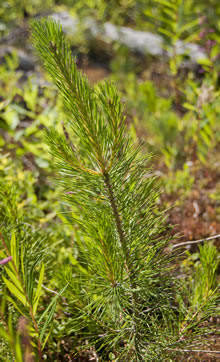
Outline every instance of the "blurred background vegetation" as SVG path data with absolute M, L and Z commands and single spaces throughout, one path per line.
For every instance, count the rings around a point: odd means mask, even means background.
M 81 237 L 79 232 L 68 224 L 68 216 L 65 204 L 60 203 L 59 197 L 60 191 L 54 187 L 50 180 L 53 170 L 50 163 L 51 157 L 44 142 L 43 128 L 53 125 L 61 128 L 64 117 L 57 92 L 35 57 L 29 36 L 29 25 L 32 18 L 64 13 L 77 20 L 77 32 L 66 31 L 72 50 L 79 66 L 93 84 L 107 77 L 115 81 L 125 103 L 125 112 L 129 129 L 134 139 L 145 142 L 145 151 L 153 153 L 154 172 L 160 176 L 163 190 L 157 207 L 170 207 L 168 221 L 175 225 L 174 233 L 178 232 L 186 241 L 220 234 L 220 164 L 219 160 L 220 142 L 220 0 L 78 0 L 1 0 L 0 16 L 0 180 L 2 185 L 13 186 L 19 216 L 27 223 L 48 233 L 51 247 L 50 271 L 65 263 L 75 263 L 77 252 L 74 248 L 74 240 Z M 118 26 L 159 35 L 163 42 L 164 55 L 141 54 L 116 40 L 91 36 L 89 29 L 91 22 L 85 26 L 85 19 L 91 19 L 101 27 L 107 22 Z M 201 257 L 197 248 L 192 246 L 180 268 L 191 272 L 197 278 Z M 197 45 L 196 49 L 206 55 L 192 62 L 188 51 L 178 52 L 179 46 L 188 43 Z M 194 304 L 201 296 L 201 288 L 194 286 Z M 54 333 L 58 335 L 62 321 L 58 318 L 54 323 Z M 48 285 L 53 290 L 57 282 L 52 278 Z M 1 352 L 10 353 L 2 341 Z M 59 342 L 58 352 L 66 348 Z M 60 249 L 53 247 L 59 240 Z M 56 342 L 52 339 L 50 342 L 52 349 Z M 67 350 L 69 341 L 65 341 Z M 217 239 L 214 245 L 219 246 Z M 1 208 L 4 202 L 0 200 Z

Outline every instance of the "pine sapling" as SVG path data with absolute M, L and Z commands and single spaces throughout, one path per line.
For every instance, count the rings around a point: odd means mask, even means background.
M 85 343 L 94 347 L 103 360 L 109 360 L 110 356 L 119 361 L 131 361 L 164 360 L 168 349 L 184 342 L 179 333 L 179 319 L 176 294 L 176 283 L 170 272 L 170 256 L 163 250 L 169 238 L 164 235 L 164 213 L 158 210 L 157 202 L 159 193 L 157 181 L 148 168 L 149 157 L 144 157 L 140 147 L 132 144 L 132 140 L 127 131 L 122 103 L 114 85 L 110 82 L 101 83 L 94 87 L 90 86 L 87 79 L 77 69 L 69 47 L 66 42 L 60 25 L 52 20 L 33 21 L 32 28 L 32 35 L 35 48 L 57 87 L 62 99 L 67 119 L 62 133 L 53 128 L 46 130 L 46 136 L 58 175 L 58 182 L 63 186 L 65 199 L 71 207 L 70 217 L 76 237 L 77 255 L 71 255 L 72 265 L 64 265 L 57 278 L 68 287 L 65 292 L 70 318 L 66 321 L 63 333 L 67 335 L 79 335 L 81 348 L 85 348 Z

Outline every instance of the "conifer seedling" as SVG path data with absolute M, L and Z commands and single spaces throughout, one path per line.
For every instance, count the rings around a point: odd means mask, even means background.
M 113 83 L 107 81 L 91 87 L 86 77 L 78 71 L 60 25 L 52 20 L 43 20 L 32 23 L 33 43 L 44 65 L 59 90 L 67 117 L 64 132 L 59 132 L 54 128 L 46 130 L 46 136 L 58 175 L 58 181 L 63 187 L 66 200 L 72 209 L 72 226 L 80 231 L 80 237 L 76 238 L 78 254 L 73 265 L 65 265 L 59 273 L 59 278 L 66 286 L 65 297 L 68 302 L 69 319 L 66 323 L 64 335 L 79 335 L 82 348 L 93 346 L 103 362 L 112 359 L 119 361 L 154 361 L 164 360 L 184 339 L 179 333 L 180 327 L 177 297 L 176 282 L 170 270 L 170 256 L 163 250 L 169 239 L 164 231 L 164 213 L 158 210 L 157 202 L 159 194 L 157 181 L 148 168 L 149 158 L 144 156 L 140 146 L 134 146 L 127 130 L 121 100 Z

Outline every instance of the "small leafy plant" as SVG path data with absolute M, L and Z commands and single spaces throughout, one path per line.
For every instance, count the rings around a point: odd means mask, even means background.
M 0 340 L 0 347 L 1 353 L 5 355 L 4 361 L 14 360 L 19 362 L 26 361 L 27 356 L 33 360 L 33 356 L 36 356 L 36 361 L 42 360 L 43 350 L 50 334 L 52 325 L 51 322 L 56 306 L 57 299 L 59 295 L 49 300 L 49 305 L 42 309 L 43 286 L 43 282 L 46 283 L 46 278 L 50 272 L 53 253 L 54 238 L 49 230 L 49 224 L 47 224 L 47 230 L 43 229 L 41 223 L 41 230 L 39 230 L 39 226 L 42 215 L 42 210 L 40 210 L 40 202 L 36 207 L 36 200 L 32 200 L 35 196 L 33 186 L 35 180 L 29 171 L 19 168 L 18 172 L 14 171 L 18 164 L 13 164 L 11 159 L 6 155 L 0 157 L 0 247 L 0 271 L 1 275 L 0 284 L 0 338 L 3 338 L 11 349 L 11 359 L 4 352 L 3 346 Z M 36 218 L 38 222 L 38 230 L 36 227 Z

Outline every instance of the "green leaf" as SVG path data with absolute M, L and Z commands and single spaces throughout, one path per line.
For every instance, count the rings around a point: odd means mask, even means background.
M 155 15 L 153 14 L 151 9 L 146 9 L 145 11 L 144 9 L 144 13 L 145 15 L 154 19 L 155 17 Z
M 10 313 L 8 319 L 8 331 L 10 335 L 12 338 L 13 340 L 14 338 L 13 326 L 12 319 L 12 313 Z
M 24 294 L 21 293 L 19 289 L 16 288 L 14 284 L 9 281 L 3 276 L 3 280 L 9 290 L 15 297 L 21 301 L 24 306 L 28 305 L 27 304 L 26 298 Z
M 42 156 L 42 150 L 40 145 L 39 144 L 35 144 L 27 142 L 26 140 L 22 139 L 21 142 L 24 148 L 29 152 L 30 152 L 36 156 Z
M 198 60 L 197 59 L 198 64 L 205 66 L 210 66 L 211 67 L 213 63 L 207 58 L 202 58 Z
M 49 337 L 51 333 L 51 329 L 46 336 L 43 343 L 42 348 L 43 351 L 44 349 L 44 348 Z
M 163 16 L 159 16 L 158 19 L 158 20 L 167 24 L 169 25 L 167 26 L 171 26 L 170 27 L 173 32 L 176 28 L 176 23 L 171 19 Z M 163 29 L 165 30 L 164 27 Z
M 48 316 L 42 328 L 40 335 L 40 339 L 42 342 L 43 336 L 44 334 L 46 329 L 53 317 L 53 315 L 55 311 L 57 299 L 59 298 L 66 289 L 68 285 L 68 284 L 54 297 L 49 305 L 41 316 L 38 322 L 38 324 L 43 320 L 46 315 L 48 315 Z M 48 314 L 49 312 L 49 316 Z
M 214 59 L 218 56 L 219 52 L 219 44 L 216 44 L 216 45 L 212 47 L 210 54 L 210 58 L 213 60 Z
M 36 292 L 34 299 L 33 306 L 33 314 L 35 315 L 40 297 L 42 289 L 42 285 L 44 276 L 44 263 L 42 263 L 42 265 L 39 278 L 38 284 Z
M 209 147 L 211 146 L 211 139 L 207 134 L 205 131 L 206 130 L 201 130 L 200 133 L 202 139 L 205 144 Z
M 16 362 L 21 362 L 25 361 L 23 359 L 23 353 L 20 341 L 20 337 L 18 333 L 16 335 L 15 346 Z
M 193 111 L 197 112 L 197 108 L 191 104 L 186 102 L 182 105 L 185 107 L 185 108 L 190 110 Z
M 110 352 L 109 354 L 109 358 L 111 361 L 115 360 L 116 357 L 114 353 Z
M 70 261 L 73 265 L 77 265 L 77 268 L 83 273 L 87 275 L 88 275 L 88 271 L 80 265 L 80 264 L 77 259 L 74 258 L 73 255 L 70 254 L 69 257 Z
M 177 65 L 175 59 L 171 58 L 170 63 L 170 69 L 173 76 L 174 74 L 174 77 L 177 73 Z
M 22 310 L 11 297 L 7 295 L 7 299 L 10 303 L 14 304 L 13 305 L 18 311 L 21 315 L 25 316 L 26 315 L 24 311 L 22 311 Z
M 12 234 L 12 236 L 10 242 L 10 246 L 11 254 L 13 261 L 17 269 L 18 271 L 19 269 L 19 264 L 18 249 L 16 239 L 16 235 L 14 231 Z
M 24 281 L 25 279 L 24 280 L 25 276 L 24 263 L 24 247 L 22 243 L 21 245 L 20 253 L 20 257 L 21 261 L 20 259 L 21 268 L 23 279 Z
M 11 342 L 11 340 L 10 336 L 4 329 L 4 328 L 0 326 L 0 336 L 9 342 Z
M 52 305 L 48 315 L 48 317 L 46 321 L 47 322 L 45 322 L 40 334 L 40 339 L 42 342 L 42 339 L 46 330 L 46 329 L 50 323 L 53 317 L 56 307 L 56 303 L 55 301 Z
M 11 109 L 12 110 L 7 110 L 2 116 L 2 117 L 7 123 L 11 130 L 15 130 L 20 121 L 19 116 L 17 112 L 15 110 Z
M 170 8 L 174 11 L 175 11 L 176 5 L 171 3 L 170 1 L 164 0 L 155 0 L 156 2 L 161 4 L 162 5 L 166 6 Z
M 12 281 L 21 292 L 23 293 L 23 288 L 20 281 L 17 276 L 14 270 L 13 272 L 10 268 L 11 267 L 6 266 L 5 269 L 5 270 Z
M 173 19 L 173 22 L 174 20 L 176 24 L 176 15 L 174 10 L 173 12 L 173 9 L 164 8 L 163 10 L 164 12 L 165 13 Z
M 173 33 L 170 31 L 161 27 L 158 29 L 159 32 L 165 35 L 169 38 L 172 39 L 173 37 Z
M 10 102 L 9 98 L 8 100 L 3 100 L 5 101 L 0 102 L 0 111 L 1 111 L 6 107 L 7 107 Z
M 183 32 L 188 30 L 192 28 L 193 27 L 194 27 L 199 24 L 199 18 L 196 19 L 184 25 L 179 28 L 179 33 L 181 33 L 182 35 Z

